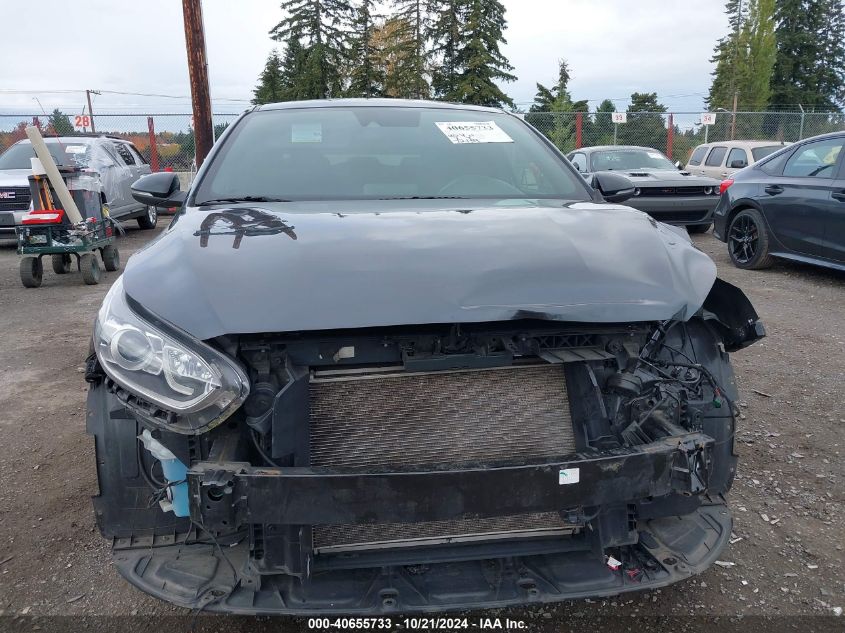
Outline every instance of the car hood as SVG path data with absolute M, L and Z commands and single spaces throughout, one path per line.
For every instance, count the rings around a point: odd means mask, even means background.
M 30 169 L 5 169 L 0 171 L 0 186 L 17 186 L 28 187 L 28 176 L 32 173 Z
M 657 184 L 670 184 L 674 186 L 718 186 L 721 182 L 719 180 L 707 177 L 693 175 L 686 171 L 670 170 L 655 170 L 644 169 L 640 170 L 630 170 L 626 171 L 620 170 L 611 172 L 623 175 L 630 179 L 635 185 L 646 186 Z
M 125 292 L 146 309 L 200 339 L 235 333 L 280 332 L 417 324 L 495 321 L 526 318 L 581 322 L 626 322 L 689 318 L 699 309 L 715 280 L 715 266 L 708 256 L 695 248 L 685 234 L 630 208 L 612 204 L 517 201 L 491 205 L 489 201 L 460 201 L 462 208 L 428 208 L 411 200 L 399 207 L 393 202 L 369 201 L 352 203 L 298 203 L 210 210 L 189 209 L 160 237 L 130 259 L 123 277 Z

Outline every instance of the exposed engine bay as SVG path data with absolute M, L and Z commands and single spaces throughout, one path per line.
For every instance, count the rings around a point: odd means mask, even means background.
M 248 613 L 380 612 L 492 606 L 615 593 L 667 584 L 710 566 L 730 536 L 731 518 L 723 497 L 734 477 L 735 384 L 727 353 L 764 335 L 755 313 L 723 284 L 693 320 L 626 324 L 554 323 L 532 320 L 219 337 L 207 344 L 239 362 L 249 382 L 249 395 L 235 412 L 213 423 L 164 411 L 127 390 L 103 373 L 94 357 L 89 364 L 91 426 L 98 448 L 101 495 L 94 500 L 101 531 L 114 539 L 115 561 L 122 574 L 145 591 L 187 606 Z

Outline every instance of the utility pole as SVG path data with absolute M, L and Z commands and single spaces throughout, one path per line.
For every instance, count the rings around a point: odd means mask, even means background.
M 739 40 L 742 23 L 742 16 L 743 0 L 739 0 L 737 7 L 736 26 L 734 36 L 734 56 L 732 64 L 732 72 L 731 87 L 733 91 L 733 101 L 730 138 L 732 141 L 735 137 L 737 109 L 738 105 L 738 95 L 739 91 L 736 81 L 736 75 L 739 58 L 738 52 L 739 50 Z
M 90 117 L 91 129 L 92 133 L 96 133 L 94 121 L 94 116 L 92 108 L 91 94 L 99 95 L 102 94 L 98 91 L 90 90 L 86 90 L 86 95 L 89 115 Z
M 204 34 L 201 0 L 182 0 L 186 44 L 192 99 L 196 159 L 197 169 L 201 166 L 213 143 L 213 128 L 208 77 L 207 59 Z

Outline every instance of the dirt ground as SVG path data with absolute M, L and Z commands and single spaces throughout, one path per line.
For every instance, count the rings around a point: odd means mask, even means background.
M 769 337 L 732 357 L 741 388 L 741 419 L 736 443 L 741 462 L 730 500 L 735 513 L 735 535 L 720 564 L 697 577 L 662 590 L 627 595 L 619 598 L 499 611 L 493 615 L 520 619 L 529 630 L 563 630 L 566 624 L 625 620 L 626 631 L 646 628 L 623 616 L 676 617 L 688 625 L 698 616 L 719 616 L 729 622 L 748 622 L 747 630 L 778 629 L 750 616 L 829 616 L 845 605 L 845 490 L 845 390 L 845 274 L 784 262 L 767 271 L 745 272 L 731 266 L 723 244 L 709 234 L 694 237 L 696 244 L 715 259 L 722 277 L 746 291 L 763 319 Z M 94 316 L 116 273 L 106 273 L 100 286 L 84 286 L 78 274 L 56 277 L 48 267 L 41 289 L 23 289 L 18 278 L 18 258 L 12 243 L 0 242 L 0 595 L 0 628 L 50 630 L 82 619 L 46 620 L 50 625 L 38 625 L 40 616 L 145 616 L 125 619 L 89 618 L 84 627 L 159 630 L 155 616 L 186 615 L 185 611 L 144 595 L 124 582 L 110 565 L 109 545 L 97 532 L 89 498 L 96 492 L 92 439 L 85 434 L 83 366 Z M 303 620 L 244 620 L 203 615 L 199 619 L 202 630 L 308 630 Z M 156 232 L 131 228 L 118 243 L 124 260 L 165 227 L 168 218 L 161 218 Z M 792 618 L 790 628 L 814 631 L 845 624 L 844 618 Z M 186 628 L 192 623 L 185 618 L 177 626 Z

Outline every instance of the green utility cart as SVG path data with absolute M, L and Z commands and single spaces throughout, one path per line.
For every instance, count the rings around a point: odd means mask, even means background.
M 74 259 L 85 283 L 89 285 L 99 284 L 101 270 L 97 255 L 98 251 L 106 271 L 117 271 L 120 266 L 119 253 L 114 244 L 116 224 L 108 215 L 108 207 L 102 202 L 97 178 L 87 174 L 76 168 L 60 168 L 60 172 L 83 219 L 81 223 L 71 224 L 63 209 L 55 207 L 54 201 L 58 199 L 45 176 L 35 175 L 29 177 L 34 209 L 24 217 L 22 225 L 16 228 L 18 252 L 22 257 L 20 264 L 20 276 L 23 286 L 32 288 L 41 286 L 43 277 L 43 258 L 49 255 L 55 274 L 66 274 L 71 272 Z

